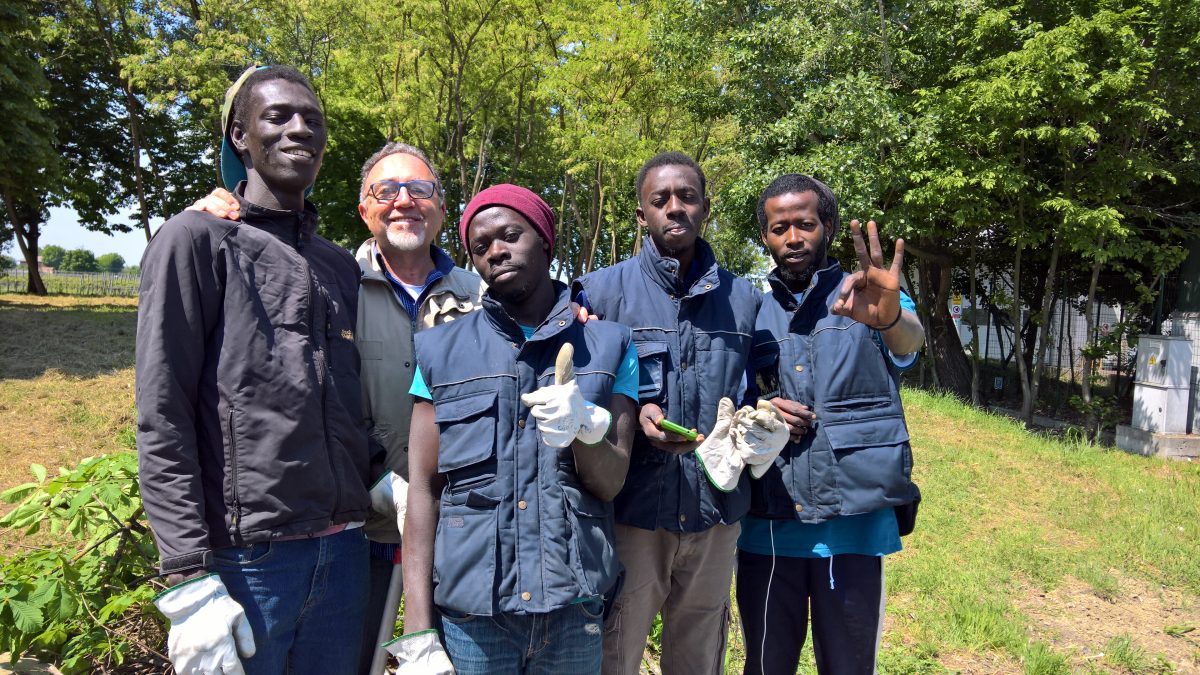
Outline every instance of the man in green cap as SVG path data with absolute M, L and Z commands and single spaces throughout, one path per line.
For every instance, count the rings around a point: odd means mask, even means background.
M 363 422 L 355 336 L 359 267 L 349 253 L 316 235 L 317 211 L 304 199 L 320 168 L 327 140 L 324 113 L 306 78 L 289 67 L 250 70 L 227 92 L 221 170 L 239 203 L 239 222 L 196 211 L 180 213 L 157 232 L 143 255 L 136 356 L 139 468 L 144 505 L 155 534 L 169 588 L 154 601 L 171 623 L 168 650 L 177 673 L 352 673 L 357 663 L 367 588 L 367 543 L 361 527 L 370 510 L 367 436 Z

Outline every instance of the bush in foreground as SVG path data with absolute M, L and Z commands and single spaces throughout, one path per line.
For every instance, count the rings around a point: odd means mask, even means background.
M 49 536 L 43 539 L 61 543 L 28 549 L 0 563 L 0 650 L 18 656 L 27 652 L 52 659 L 64 673 L 107 673 L 136 670 L 145 665 L 162 673 L 167 663 L 156 647 L 164 643 L 164 625 L 150 603 L 156 589 L 145 582 L 156 575 L 156 549 L 141 506 L 135 453 L 128 452 L 84 459 L 74 469 L 60 469 L 58 476 L 48 477 L 45 466 L 31 466 L 35 481 L 12 487 L 0 495 L 4 501 L 19 505 L 0 520 L 0 526 L 32 534 L 48 528 Z

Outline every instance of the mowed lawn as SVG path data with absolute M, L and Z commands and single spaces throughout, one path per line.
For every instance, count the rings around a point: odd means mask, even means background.
M 888 607 L 880 673 L 1200 673 L 1200 465 L 1135 457 L 1115 450 L 1064 443 L 1027 432 L 1015 422 L 973 410 L 952 399 L 912 389 L 904 392 L 916 463 L 914 474 L 925 493 L 916 532 L 905 540 L 905 551 L 887 560 Z M 36 462 L 55 467 L 88 455 L 133 449 L 133 339 L 136 320 L 134 300 L 0 295 L 0 490 L 29 479 L 28 465 Z M 43 543 L 0 532 L 0 555 Z M 729 672 L 740 672 L 743 646 L 735 630 L 730 643 Z

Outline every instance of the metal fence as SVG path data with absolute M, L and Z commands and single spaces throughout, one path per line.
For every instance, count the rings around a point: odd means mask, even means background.
M 90 296 L 121 296 L 132 297 L 138 295 L 139 276 L 128 274 L 55 272 L 41 275 L 48 293 Z M 25 293 L 28 286 L 28 279 L 22 272 L 12 271 L 0 277 L 0 293 Z

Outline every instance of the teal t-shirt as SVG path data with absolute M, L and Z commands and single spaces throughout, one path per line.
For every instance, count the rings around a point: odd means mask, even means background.
M 638 402 L 639 375 L 637 354 L 635 345 L 631 342 L 624 355 L 618 370 L 614 384 L 613 393 L 625 395 L 633 401 Z M 419 366 L 416 367 L 409 394 L 425 400 L 432 400 L 432 396 L 422 375 Z M 527 340 L 537 331 L 535 327 L 519 326 Z
M 902 550 L 895 513 L 891 507 L 870 513 L 836 517 L 820 524 L 808 524 L 793 520 L 771 520 L 748 515 L 742 521 L 742 528 L 738 543 L 738 549 L 761 555 L 822 558 L 843 554 L 885 556 Z M 917 354 L 897 356 L 888 351 L 876 332 L 876 341 L 900 371 L 908 369 L 916 364 Z M 902 290 L 900 294 L 901 309 L 916 312 L 915 302 Z M 803 294 L 796 294 L 797 302 L 803 301 Z
M 900 551 L 902 547 L 894 510 L 887 508 L 870 513 L 836 517 L 819 524 L 808 524 L 793 520 L 773 520 L 747 515 L 743 519 L 738 549 L 761 555 L 772 555 L 772 539 L 775 556 L 821 558 L 844 554 L 883 556 Z

